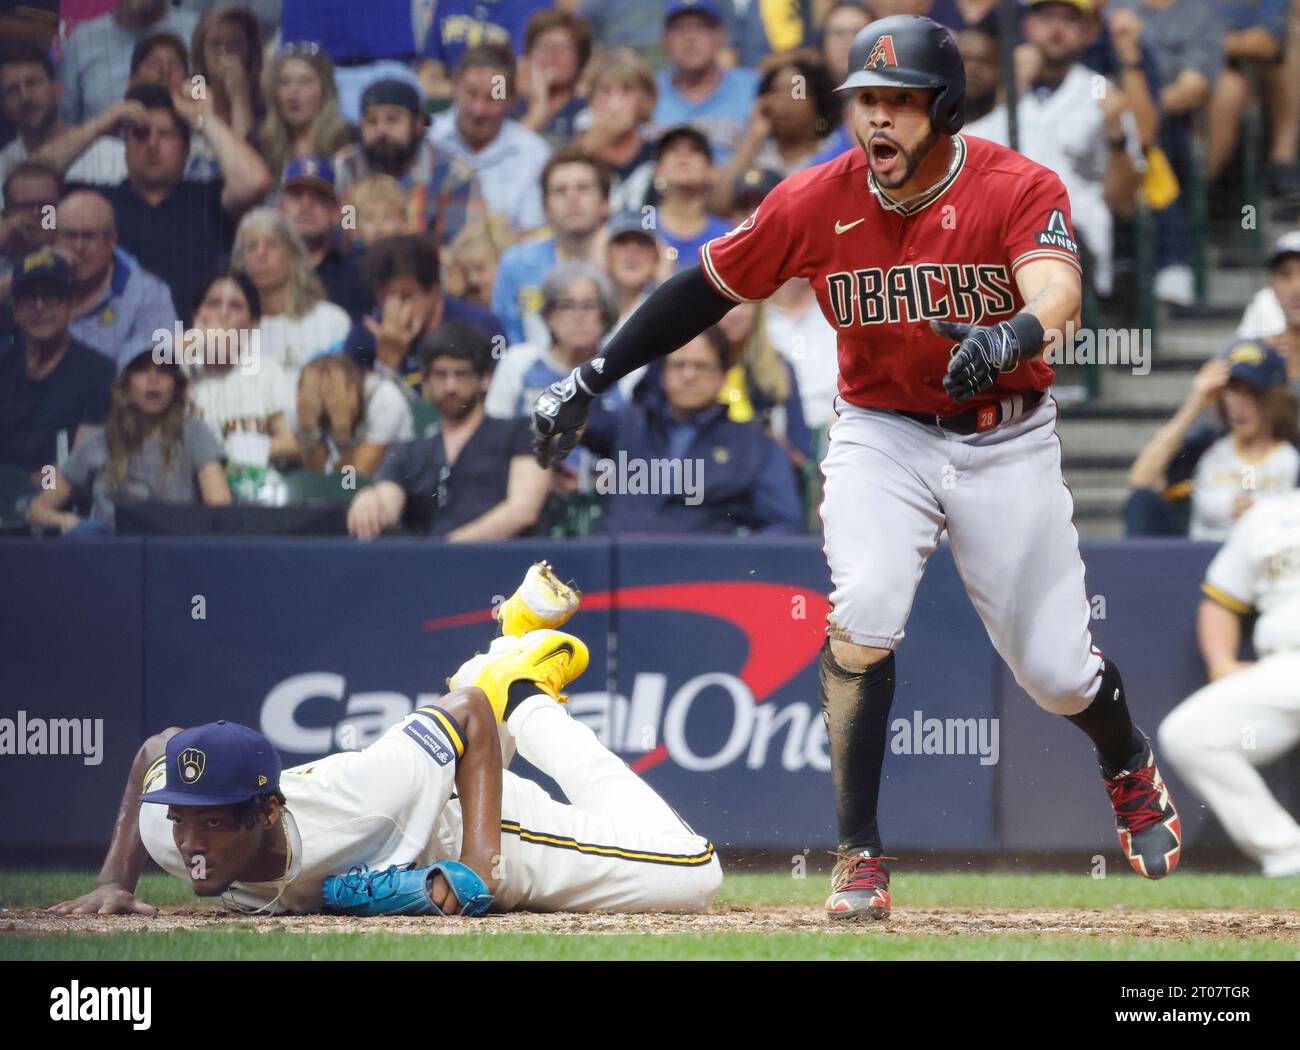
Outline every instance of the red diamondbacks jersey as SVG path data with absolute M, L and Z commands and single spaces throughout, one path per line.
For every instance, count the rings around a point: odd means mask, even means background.
M 958 135 L 956 170 L 923 199 L 913 202 L 904 214 L 883 208 L 867 186 L 868 165 L 859 146 L 824 164 L 792 175 L 776 186 L 744 224 L 700 247 L 701 267 L 719 292 L 739 301 L 764 299 L 792 277 L 809 278 L 824 315 L 838 331 L 839 391 L 846 401 L 862 407 L 916 411 L 945 416 L 1031 389 L 1047 390 L 1055 372 L 1039 357 L 1001 375 L 995 386 L 958 407 L 942 386 L 953 342 L 933 334 L 928 321 L 936 318 L 988 325 L 1011 317 L 1025 305 L 1015 283 L 1016 269 L 1038 258 L 1062 259 L 1079 268 L 1078 250 L 1071 227 L 1068 194 L 1056 173 L 988 140 Z

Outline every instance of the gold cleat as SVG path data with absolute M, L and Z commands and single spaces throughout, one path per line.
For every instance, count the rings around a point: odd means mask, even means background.
M 517 681 L 531 681 L 543 693 L 562 703 L 567 701 L 567 696 L 560 692 L 561 688 L 580 676 L 588 667 L 589 653 L 585 644 L 575 636 L 555 630 L 537 630 L 516 639 L 505 637 L 496 640 L 487 654 L 480 654 L 465 663 L 447 682 L 451 689 L 472 685 L 484 690 L 499 723 L 507 718 L 510 686 Z
M 530 567 L 519 587 L 498 609 L 496 617 L 505 636 L 519 637 L 531 631 L 558 628 L 567 622 L 578 609 L 581 601 L 581 593 L 575 586 L 560 581 L 547 561 L 540 561 Z

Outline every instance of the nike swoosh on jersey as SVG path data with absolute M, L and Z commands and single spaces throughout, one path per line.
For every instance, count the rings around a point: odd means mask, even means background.
M 865 221 L 865 217 L 844 225 L 838 220 L 836 221 L 835 228 L 835 234 L 841 234 L 855 227 Z

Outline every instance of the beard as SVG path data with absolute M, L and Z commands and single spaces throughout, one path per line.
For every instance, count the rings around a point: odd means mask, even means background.
M 415 158 L 422 140 L 418 135 L 405 145 L 397 144 L 385 139 L 372 143 L 363 145 L 362 151 L 368 165 L 372 172 L 399 178 L 404 174 Z
M 897 150 L 899 162 L 895 164 L 895 170 L 887 176 L 879 175 L 871 163 L 871 149 L 858 133 L 857 138 L 868 159 L 869 170 L 879 187 L 887 190 L 899 188 L 909 181 L 937 143 L 939 138 L 938 132 L 931 126 L 922 142 L 910 150 L 891 137 L 877 134 L 871 139 L 887 142 Z
M 479 403 L 477 397 L 467 402 L 457 398 L 448 397 L 440 400 L 436 406 L 440 416 L 454 423 L 461 422 L 471 414 Z

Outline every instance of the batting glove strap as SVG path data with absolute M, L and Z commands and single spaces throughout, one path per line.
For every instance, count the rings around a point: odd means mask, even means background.
M 581 375 L 581 368 L 575 368 L 568 376 L 551 384 L 537 399 L 533 408 L 532 421 L 535 454 L 541 466 L 548 467 L 563 460 L 579 441 L 586 424 L 590 404 L 595 395 Z

